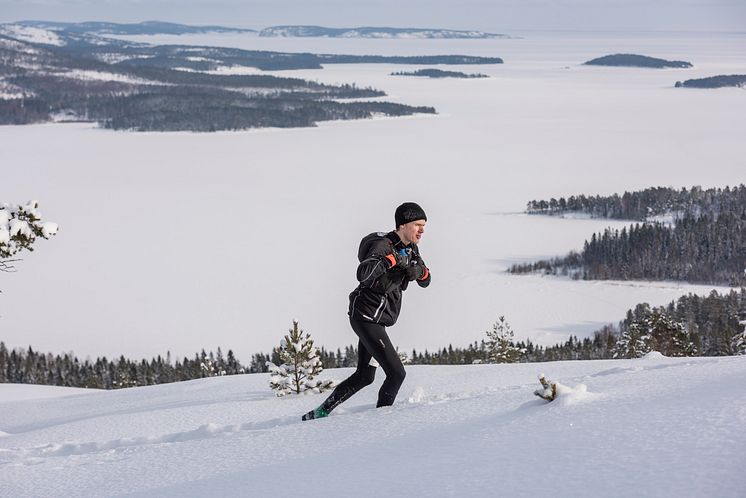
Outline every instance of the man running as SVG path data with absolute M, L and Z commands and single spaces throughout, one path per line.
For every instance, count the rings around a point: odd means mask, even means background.
M 415 203 L 408 202 L 399 206 L 395 212 L 395 230 L 388 233 L 372 233 L 361 240 L 358 256 L 360 263 L 357 269 L 358 286 L 350 295 L 349 315 L 352 328 L 359 339 L 357 369 L 351 376 L 337 386 L 330 396 L 317 408 L 304 415 L 303 420 L 326 417 L 335 408 L 361 389 L 374 381 L 377 366 L 382 366 L 386 376 L 378 395 L 377 407 L 392 405 L 406 374 L 403 364 L 386 331 L 386 327 L 394 325 L 400 312 L 402 293 L 413 280 L 421 287 L 428 287 L 431 279 L 429 270 L 420 256 L 418 246 L 424 232 L 427 218 L 422 208 Z

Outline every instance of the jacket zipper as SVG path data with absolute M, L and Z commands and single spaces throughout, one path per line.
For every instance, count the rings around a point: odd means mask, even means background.
M 374 318 L 376 319 L 376 323 L 378 323 L 379 322 L 384 310 L 385 310 L 385 306 L 387 302 L 386 300 L 386 296 L 384 294 L 381 299 L 381 303 L 378 308 L 374 314 Z

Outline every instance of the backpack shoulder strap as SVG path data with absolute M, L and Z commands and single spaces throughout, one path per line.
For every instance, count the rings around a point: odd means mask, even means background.
M 361 263 L 364 260 L 368 253 L 372 245 L 382 240 L 388 240 L 393 244 L 390 238 L 388 233 L 384 232 L 374 232 L 365 236 L 361 241 L 359 247 L 358 254 L 358 258 Z

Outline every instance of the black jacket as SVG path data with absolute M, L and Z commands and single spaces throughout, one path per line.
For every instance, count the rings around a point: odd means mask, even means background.
M 401 306 L 402 292 L 407 289 L 409 283 L 405 269 L 395 263 L 393 256 L 394 252 L 407 247 L 411 248 L 412 260 L 425 268 L 425 276 L 417 282 L 420 287 L 428 287 L 431 279 L 429 270 L 420 256 L 416 243 L 405 247 L 396 232 L 376 233 L 366 236 L 361 242 L 358 256 L 360 263 L 357 269 L 358 286 L 350 295 L 349 316 L 356 319 L 391 326 L 397 321 Z

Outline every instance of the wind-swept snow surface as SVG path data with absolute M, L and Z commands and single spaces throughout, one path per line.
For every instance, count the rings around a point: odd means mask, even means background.
M 579 496 L 742 497 L 746 414 L 746 357 L 678 359 L 653 355 L 637 360 L 582 361 L 535 364 L 410 367 L 396 406 L 374 409 L 380 378 L 325 419 L 300 423 L 300 415 L 321 402 L 324 395 L 276 398 L 267 385 L 267 374 L 226 377 L 52 399 L 0 402 L 0 478 L 3 496 L 257 496 L 337 497 L 353 495 L 357 497 L 437 496 L 528 496 L 575 497 Z M 550 404 L 533 396 L 540 371 L 565 386 Z M 340 380 L 351 372 L 346 369 L 326 372 Z M 9 386 L 0 385 L 0 400 Z

